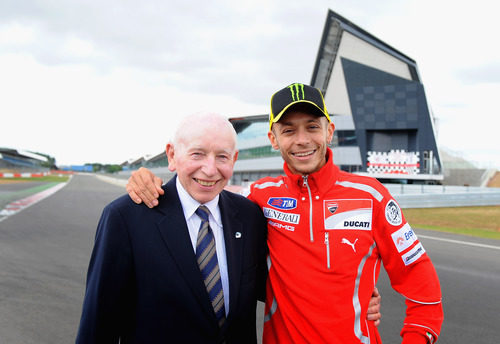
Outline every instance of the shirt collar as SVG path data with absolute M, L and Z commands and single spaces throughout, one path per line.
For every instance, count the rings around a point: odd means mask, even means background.
M 190 219 L 201 204 L 192 197 L 184 188 L 177 177 L 176 180 L 176 185 L 178 194 L 183 210 L 185 218 Z M 219 197 L 218 193 L 215 198 L 208 202 L 203 204 L 209 209 L 212 216 L 216 223 L 220 226 L 222 226 L 220 210 L 218 206 Z

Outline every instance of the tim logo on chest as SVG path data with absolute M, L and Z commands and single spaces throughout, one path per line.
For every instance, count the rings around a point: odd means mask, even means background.
M 284 210 L 288 210 L 295 209 L 297 205 L 297 200 L 293 198 L 283 197 L 271 197 L 273 198 L 269 198 L 267 204 L 273 207 Z

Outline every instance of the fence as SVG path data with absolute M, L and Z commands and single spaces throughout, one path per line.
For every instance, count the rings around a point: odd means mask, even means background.
M 491 206 L 500 205 L 500 188 L 472 187 L 466 186 L 433 185 L 395 184 L 384 184 L 398 202 L 402 208 L 418 208 L 441 207 L 479 206 Z

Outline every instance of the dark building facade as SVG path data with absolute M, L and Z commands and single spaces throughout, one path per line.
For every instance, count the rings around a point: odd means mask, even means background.
M 424 88 L 415 61 L 329 9 L 312 77 L 311 84 L 323 91 L 327 108 L 333 117 L 337 133 L 336 149 L 339 157 L 336 161 L 343 169 L 363 174 L 367 173 L 381 179 L 398 179 L 410 182 L 423 181 L 432 183 L 443 179 L 442 168 L 434 132 L 432 115 L 427 102 Z M 349 159 L 339 158 L 351 154 Z

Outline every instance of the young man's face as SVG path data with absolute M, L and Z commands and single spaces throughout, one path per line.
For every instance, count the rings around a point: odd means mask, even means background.
M 233 167 L 238 155 L 235 149 L 235 141 L 229 130 L 225 127 L 220 125 L 207 128 L 193 128 L 191 133 L 185 137 L 182 144 L 178 144 L 175 148 L 170 142 L 167 146 L 167 154 L 169 162 L 169 169 L 177 172 L 179 180 L 184 188 L 194 199 L 203 204 L 213 199 L 223 190 L 233 173 Z
M 277 122 L 273 124 L 272 131 L 268 132 L 268 136 L 274 149 L 279 149 L 283 158 L 291 171 L 295 174 L 309 174 L 319 170 L 326 162 L 326 156 L 327 144 L 332 140 L 334 129 L 334 125 L 327 120 L 325 116 L 318 116 L 306 113 L 299 110 L 291 110 Z

